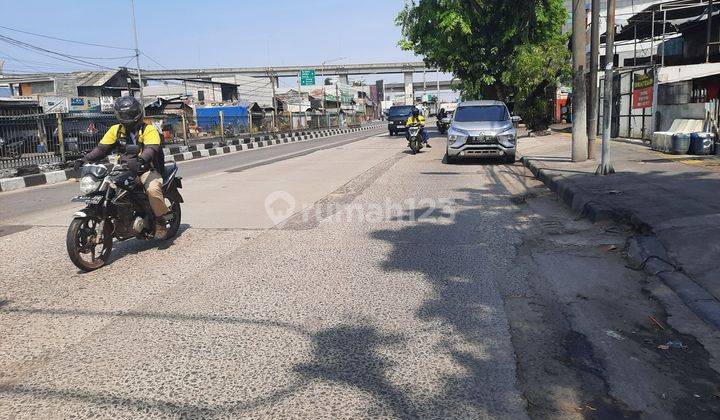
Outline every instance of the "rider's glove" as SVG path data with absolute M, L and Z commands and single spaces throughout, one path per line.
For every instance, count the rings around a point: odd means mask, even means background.
M 85 159 L 83 158 L 81 159 L 77 159 L 73 164 L 73 168 L 75 171 L 79 171 L 82 166 L 89 162 Z

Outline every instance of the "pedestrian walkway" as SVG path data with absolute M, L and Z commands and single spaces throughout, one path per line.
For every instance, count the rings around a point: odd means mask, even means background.
M 720 296 L 720 231 L 720 163 L 715 156 L 697 157 L 667 155 L 656 152 L 641 144 L 618 141 L 611 142 L 611 152 L 616 173 L 610 176 L 594 176 L 598 161 L 575 163 L 570 161 L 571 137 L 564 133 L 556 133 L 551 136 L 521 139 L 519 149 L 524 164 L 563 199 L 566 203 L 593 220 L 614 219 L 629 223 L 639 231 L 657 238 L 667 252 L 670 262 L 678 272 L 688 276 L 708 292 L 702 300 L 712 299 L 715 307 Z

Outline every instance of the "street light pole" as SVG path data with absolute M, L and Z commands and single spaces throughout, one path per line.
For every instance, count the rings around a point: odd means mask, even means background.
M 135 47 L 135 56 L 137 69 L 139 88 L 140 100 L 142 111 L 143 117 L 145 113 L 144 107 L 145 107 L 144 101 L 142 76 L 141 73 L 139 57 L 139 46 L 138 37 L 136 24 L 135 7 L 135 1 L 131 0 L 132 12 L 132 23 L 134 35 Z
M 615 0 L 607 0 L 607 7 L 606 47 L 605 52 L 606 62 L 604 80 L 604 96 L 603 128 L 601 152 L 601 162 L 596 171 L 596 175 L 607 175 L 615 172 L 611 162 L 609 149 L 612 115 L 613 75 L 614 48 L 615 16 Z
M 572 48 L 573 70 L 573 99 L 572 140 L 572 162 L 581 162 L 587 160 L 588 155 L 587 124 L 585 81 L 585 32 L 586 28 L 585 21 L 585 4 L 584 0 L 573 0 L 572 23 Z

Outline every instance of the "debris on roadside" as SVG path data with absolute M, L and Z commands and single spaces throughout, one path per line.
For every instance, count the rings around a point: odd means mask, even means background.
M 607 330 L 605 331 L 606 335 L 619 341 L 621 341 L 625 340 L 625 337 L 624 337 L 615 331 L 611 330 Z
M 665 330 L 665 328 L 662 324 L 662 323 L 657 320 L 653 315 L 650 315 L 649 318 L 654 324 L 658 326 L 661 330 Z
M 607 245 L 602 248 L 604 252 L 609 252 L 617 250 L 617 247 L 618 246 L 610 244 L 612 245 Z
M 665 343 L 666 344 L 661 344 L 656 347 L 659 349 L 664 350 L 668 350 L 671 348 L 679 349 L 683 349 L 684 347 L 682 342 L 678 340 L 670 340 Z

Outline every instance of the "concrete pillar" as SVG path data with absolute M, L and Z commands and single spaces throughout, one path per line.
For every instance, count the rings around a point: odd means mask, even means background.
M 413 77 L 413 72 L 404 72 L 405 98 L 405 105 L 414 105 Z
M 279 87 L 279 77 L 277 76 L 271 76 L 271 80 L 274 86 L 277 88 Z
M 338 78 L 339 83 L 347 85 L 349 84 L 348 78 L 348 74 L 340 74 L 339 73 Z

